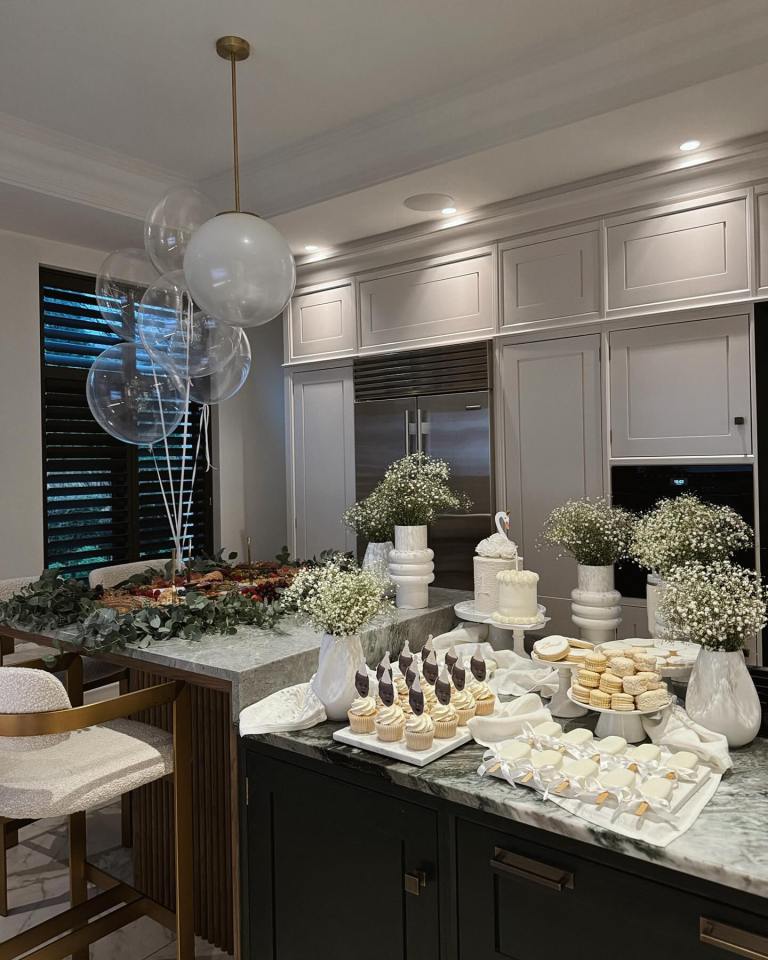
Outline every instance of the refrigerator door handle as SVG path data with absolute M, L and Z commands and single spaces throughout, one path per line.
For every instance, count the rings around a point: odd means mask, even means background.
M 405 446 L 405 452 L 407 456 L 411 453 L 410 432 L 410 422 L 409 411 L 407 408 L 404 412 Z
M 421 407 L 417 407 L 417 424 L 416 428 L 418 448 L 418 452 L 425 452 L 424 447 L 426 446 L 425 435 L 428 432 L 424 428 L 423 416 Z

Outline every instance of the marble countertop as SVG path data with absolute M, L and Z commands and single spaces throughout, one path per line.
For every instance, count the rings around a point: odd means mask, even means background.
M 242 709 L 287 686 L 308 681 L 317 668 L 319 649 L 322 635 L 291 617 L 284 617 L 274 628 L 265 629 L 241 625 L 234 634 L 209 633 L 195 641 L 179 639 L 156 641 L 145 647 L 127 646 L 119 651 L 120 655 L 143 662 L 226 681 L 231 684 L 233 720 L 237 720 Z M 472 594 L 464 591 L 429 588 L 429 607 L 415 610 L 396 609 L 392 617 L 379 617 L 361 632 L 361 642 L 369 665 L 377 664 L 387 650 L 397 656 L 407 638 L 414 652 L 419 650 L 430 633 L 435 636 L 451 629 L 457 623 L 453 608 L 456 603 L 471 598 Z
M 421 768 L 337 743 L 331 734 L 343 724 L 326 724 L 304 731 L 251 738 L 293 753 L 382 777 L 401 787 L 438 797 L 467 807 L 558 834 L 758 896 L 768 897 L 768 740 L 758 739 L 751 746 L 733 752 L 734 769 L 724 777 L 715 795 L 691 828 L 665 848 L 648 845 L 601 829 L 542 799 L 535 791 L 494 778 L 480 778 L 476 772 L 485 749 L 473 742 Z

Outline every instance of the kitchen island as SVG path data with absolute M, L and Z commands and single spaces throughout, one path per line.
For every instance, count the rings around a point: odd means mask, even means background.
M 355 957 L 364 941 L 366 960 L 395 960 L 399 957 L 537 960 L 553 954 L 587 958 L 667 958 L 768 957 L 768 740 L 733 753 L 734 767 L 690 830 L 665 848 L 640 843 L 590 825 L 524 787 L 476 775 L 484 748 L 469 744 L 421 769 L 333 742 L 334 725 L 327 724 L 308 731 L 244 739 L 247 804 L 244 808 L 247 869 L 244 873 L 244 904 L 252 921 L 243 956 L 287 960 L 308 956 L 309 932 L 324 917 L 326 954 L 338 960 Z M 303 924 L 290 924 L 287 883 L 294 901 L 306 904 Z M 386 918 L 386 941 L 376 935 L 377 918 Z
M 182 679 L 191 685 L 193 765 L 195 933 L 215 945 L 237 955 L 240 945 L 238 899 L 239 876 L 238 797 L 238 718 L 240 710 L 282 688 L 309 680 L 317 666 L 321 636 L 287 616 L 271 630 L 242 626 L 233 635 L 207 634 L 197 641 L 171 640 L 156 642 L 145 647 L 133 646 L 99 656 L 128 668 L 128 686 L 133 691 L 170 679 Z M 170 783 L 158 781 L 131 793 L 130 812 L 135 884 L 149 896 L 169 908 L 173 902 L 172 808 Z M 470 595 L 462 591 L 430 589 L 429 606 L 421 610 L 395 610 L 393 616 L 379 618 L 361 632 L 361 641 L 369 664 L 375 665 L 387 649 L 396 656 L 406 639 L 418 651 L 428 636 L 448 631 L 456 622 L 453 606 Z M 0 637 L 52 646 L 58 637 L 54 634 L 34 634 L 8 626 L 0 626 Z M 161 707 L 140 718 L 169 730 L 170 714 Z M 66 631 L 59 631 L 58 639 L 66 639 Z

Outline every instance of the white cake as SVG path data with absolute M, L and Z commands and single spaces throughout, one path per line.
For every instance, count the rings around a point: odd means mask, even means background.
M 474 571 L 474 604 L 477 612 L 491 615 L 498 608 L 498 583 L 496 578 L 498 573 L 505 570 L 516 570 L 521 564 L 521 558 L 518 557 L 516 544 L 502 534 L 497 533 L 481 541 L 476 548 L 476 554 L 473 559 Z
M 537 591 L 539 575 L 533 571 L 523 570 L 507 570 L 497 573 L 498 591 L 498 605 L 492 616 L 494 620 L 502 623 L 517 624 L 531 624 L 537 622 L 539 618 Z

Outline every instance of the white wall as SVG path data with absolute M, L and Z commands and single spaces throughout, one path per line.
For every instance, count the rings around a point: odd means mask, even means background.
M 43 265 L 94 274 L 104 257 L 104 252 L 0 230 L 0 425 L 0 578 L 38 574 L 43 566 L 42 460 L 40 366 L 39 267 Z
M 214 491 L 218 491 L 218 514 L 215 526 L 215 544 L 238 552 L 244 559 L 247 535 L 252 537 L 252 555 L 254 559 L 272 559 L 287 541 L 286 516 L 285 417 L 283 386 L 283 335 L 281 318 L 249 331 L 252 350 L 252 368 L 246 384 L 235 397 L 221 405 L 216 412 L 217 422 L 214 427 L 214 461 L 218 469 L 214 476 Z

